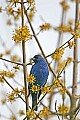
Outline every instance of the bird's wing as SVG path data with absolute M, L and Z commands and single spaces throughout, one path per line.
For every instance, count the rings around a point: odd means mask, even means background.
M 30 73 L 31 74 L 33 74 L 36 79 L 35 84 L 35 85 L 39 84 L 37 85 L 44 86 L 45 82 L 46 83 L 48 76 L 48 71 L 42 66 L 38 64 L 34 64 L 36 65 L 33 65 L 31 70 Z

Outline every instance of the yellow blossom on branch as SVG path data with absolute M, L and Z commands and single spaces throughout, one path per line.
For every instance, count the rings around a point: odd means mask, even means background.
M 66 49 L 63 48 L 59 48 L 52 54 L 52 58 L 57 60 L 58 61 L 61 59 L 63 54 L 64 54 L 64 50 Z
M 12 78 L 16 75 L 12 72 L 10 71 L 6 71 L 2 70 L 4 71 L 0 71 L 0 75 L 6 76 L 7 77 Z
M 45 88 L 45 86 L 41 88 L 42 95 L 43 94 L 48 93 L 52 93 L 53 92 L 52 88 L 49 87 L 51 86 L 46 86 Z
M 1 101 L 2 105 L 5 105 L 6 103 L 6 98 L 3 98 Z
M 12 7 L 8 6 L 6 8 L 8 14 L 10 15 L 14 15 L 14 9 L 13 11 Z
M 12 91 L 12 95 L 13 94 L 17 96 L 20 92 L 18 88 L 16 88 Z
M 63 33 L 68 32 L 72 32 L 73 30 L 71 26 L 72 25 L 62 25 L 53 29 L 60 32 L 65 32 Z
M 17 120 L 16 116 L 12 114 L 10 118 L 10 120 Z
M 49 107 L 45 107 L 40 111 L 39 116 L 40 118 L 44 118 L 48 116 L 49 114 Z
M 54 87 L 61 87 L 61 85 L 59 79 L 55 79 L 54 83 Z
M 75 41 L 69 41 L 68 44 L 70 49 L 74 46 L 75 48 L 76 44 L 73 42 Z
M 27 114 L 29 118 L 35 118 L 36 116 L 34 111 L 32 110 L 27 110 Z
M 64 105 L 60 105 L 58 108 L 58 111 L 59 113 L 64 115 L 64 114 L 69 112 L 70 109 L 69 106 Z
M 60 88 L 59 92 L 60 90 L 60 94 L 65 94 L 66 93 L 66 89 L 67 88 L 64 87 Z
M 34 83 L 35 83 L 36 79 L 31 73 L 27 78 L 27 82 Z
M 4 83 L 4 80 L 3 75 L 0 75 L 0 83 Z
M 50 23 L 46 23 L 42 25 L 41 24 L 40 29 L 41 31 L 50 30 L 51 28 L 51 27 Z
M 69 5 L 67 4 L 65 0 L 61 1 L 63 2 L 60 2 L 61 5 L 66 12 L 69 8 Z
M 15 29 L 15 34 L 12 36 L 14 37 L 12 37 L 15 42 L 20 41 L 25 41 L 31 38 L 31 36 L 28 26 L 24 26 L 20 28 L 16 30 Z
M 70 56 L 69 58 L 68 56 L 67 63 L 69 63 L 73 62 L 73 60 Z
M 20 94 L 23 95 L 25 94 L 25 88 L 24 87 L 20 89 Z
M 14 102 L 15 100 L 14 94 L 10 93 L 12 94 L 8 94 L 8 101 L 10 102 Z
M 36 92 L 40 90 L 40 86 L 38 85 L 32 85 L 31 90 L 33 91 L 31 92 Z
M 80 30 L 76 30 L 75 32 L 71 32 L 71 33 L 74 37 L 74 39 L 76 39 L 80 38 Z
M 21 116 L 25 115 L 24 110 L 19 110 L 19 114 L 18 112 L 19 116 Z
M 21 62 L 21 58 L 17 55 L 13 55 L 12 57 L 11 55 L 11 60 L 15 62 Z

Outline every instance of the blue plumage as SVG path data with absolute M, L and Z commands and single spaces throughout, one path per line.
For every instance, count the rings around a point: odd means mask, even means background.
M 32 66 L 30 73 L 31 74 L 36 78 L 36 80 L 34 84 L 35 85 L 40 85 L 38 86 L 42 87 L 46 84 L 48 77 L 49 74 L 48 67 L 46 60 L 40 55 L 36 55 L 32 58 L 35 64 Z M 32 96 L 32 108 L 37 104 L 37 100 L 39 97 L 41 93 L 41 91 L 37 92 L 36 93 L 31 91 L 30 89 L 31 89 L 32 84 L 29 83 L 28 87 L 29 89 L 29 91 Z M 35 110 L 37 110 L 37 106 L 36 105 Z

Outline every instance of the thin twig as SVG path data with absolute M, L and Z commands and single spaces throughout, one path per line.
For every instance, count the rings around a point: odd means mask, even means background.
M 4 80 L 7 84 L 12 90 L 15 90 L 9 82 L 4 78 Z M 25 103 L 25 100 L 21 97 L 22 96 L 18 94 L 18 97 L 21 98 L 24 103 Z
M 24 82 L 25 90 L 25 94 L 26 108 L 26 113 L 28 109 L 28 104 L 27 91 L 28 89 L 27 88 L 26 75 L 27 77 L 26 70 L 26 52 L 25 45 L 25 41 L 22 41 L 22 45 L 23 57 L 23 63 L 24 63 L 23 67 L 24 77 Z M 25 1 L 21 0 L 21 14 L 22 24 L 22 28 L 24 25 L 24 2 Z
M 57 114 L 57 108 L 56 110 L 57 103 L 57 99 L 55 102 L 55 110 Z M 60 120 L 60 118 L 58 114 L 57 115 L 58 119 Z

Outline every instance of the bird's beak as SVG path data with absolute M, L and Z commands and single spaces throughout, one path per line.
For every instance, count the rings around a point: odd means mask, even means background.
M 33 58 L 31 58 L 32 61 L 36 61 L 35 60 L 34 56 Z

